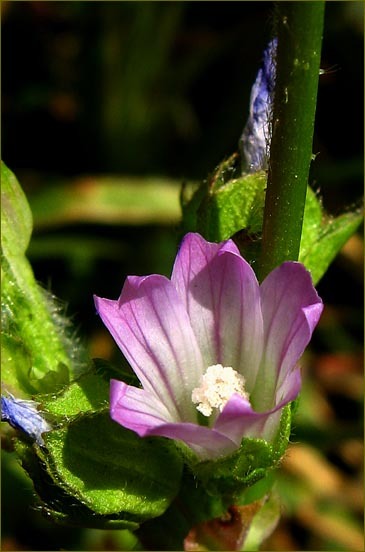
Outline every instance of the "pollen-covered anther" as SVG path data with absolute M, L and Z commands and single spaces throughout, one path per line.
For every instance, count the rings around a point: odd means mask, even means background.
M 200 386 L 192 390 L 192 402 L 197 405 L 197 410 L 207 417 L 211 415 L 215 407 L 221 411 L 233 394 L 237 393 L 248 400 L 249 396 L 245 389 L 245 378 L 231 367 L 224 367 L 220 364 L 216 364 L 208 367 L 205 373 L 200 380 Z

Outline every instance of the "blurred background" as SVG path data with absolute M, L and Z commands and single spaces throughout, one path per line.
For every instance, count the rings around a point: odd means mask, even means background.
M 92 294 L 117 298 L 126 274 L 170 273 L 180 235 L 179 191 L 183 182 L 202 181 L 222 159 L 237 150 L 238 141 L 247 117 L 250 92 L 264 49 L 273 32 L 275 16 L 272 2 L 57 2 L 2 2 L 2 158 L 23 186 L 34 215 L 34 231 L 28 254 L 37 279 L 60 299 L 91 355 L 121 362 L 121 356 L 94 311 Z M 361 231 L 348 242 L 317 288 L 327 306 L 310 348 L 303 358 L 304 384 L 290 449 L 279 473 L 276 488 L 282 503 L 282 519 L 263 549 L 267 550 L 363 550 L 363 240 Z M 313 152 L 318 153 L 312 168 L 311 185 L 319 191 L 326 209 L 334 215 L 359 205 L 363 191 L 363 2 L 327 2 L 318 103 Z M 10 452 L 2 455 L 2 550 L 131 550 L 137 544 L 126 532 L 111 532 L 59 527 L 45 520 L 34 506 L 32 487 Z

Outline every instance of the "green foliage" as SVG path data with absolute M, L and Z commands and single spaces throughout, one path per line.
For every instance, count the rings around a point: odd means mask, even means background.
M 265 10 L 219 11 L 202 18 L 199 3 L 171 3 L 172 11 L 160 5 L 131 3 L 97 3 L 92 11 L 86 4 L 60 2 L 51 11 L 19 5 L 4 10 L 4 24 L 13 45 L 23 38 L 37 65 L 31 73 L 26 70 L 27 55 L 19 57 L 26 65 L 8 64 L 18 83 L 4 91 L 9 134 L 14 134 L 14 113 L 18 140 L 7 139 L 7 158 L 30 160 L 29 169 L 44 167 L 42 159 L 47 159 L 47 171 L 105 170 L 114 175 L 121 171 L 142 174 L 176 174 L 194 178 L 234 139 L 235 125 L 243 112 L 242 98 L 249 95 L 248 86 L 235 86 L 243 79 L 240 68 L 241 36 L 246 36 L 257 54 L 245 58 L 245 70 L 253 75 L 262 43 L 259 37 Z M 27 256 L 34 260 L 60 259 L 73 273 L 67 279 L 53 271 L 52 279 L 59 282 L 60 295 L 71 301 L 72 311 L 84 312 L 76 300 L 90 301 L 83 282 L 95 289 L 102 278 L 114 287 L 110 275 L 129 269 L 129 251 L 139 242 L 145 262 L 140 273 L 147 273 L 159 257 L 169 266 L 159 240 L 148 225 L 166 225 L 163 231 L 171 239 L 170 253 L 175 252 L 175 233 L 170 226 L 179 224 L 178 183 L 163 179 L 96 176 L 88 179 L 56 183 L 35 171 L 36 191 L 30 198 L 37 235 Z M 45 345 L 51 354 L 56 348 L 43 338 L 51 327 L 44 324 L 50 314 L 58 338 L 69 356 L 77 353 L 65 336 L 65 323 L 55 302 L 39 288 L 32 306 L 30 298 L 14 292 L 5 302 L 3 295 L 2 378 L 6 388 L 19 396 L 50 392 L 41 398 L 42 411 L 56 423 L 52 446 L 60 457 L 69 435 L 80 426 L 92 431 L 86 424 L 107 409 L 110 368 L 98 365 L 64 387 L 73 375 L 65 362 L 46 372 L 34 366 L 35 351 Z M 262 201 L 266 188 L 255 175 L 243 176 L 233 173 L 207 198 L 208 184 L 193 196 L 196 208 L 186 199 L 185 229 L 197 229 L 197 209 L 205 197 L 199 216 L 201 233 L 215 241 L 233 236 L 246 257 L 254 264 L 261 249 Z M 17 450 L 43 502 L 42 509 L 46 517 L 68 525 L 135 530 L 138 525 L 127 512 L 100 515 L 81 502 L 82 489 L 70 495 L 66 478 L 77 477 L 77 465 L 69 475 L 61 460 L 53 470 L 47 451 L 17 441 Z M 185 469 L 178 494 L 162 516 L 142 524 L 141 531 L 150 532 L 149 548 L 179 550 L 183 539 L 194 523 L 221 515 L 226 505 L 206 494 L 191 472 Z M 319 408 L 314 410 L 311 396 L 300 433 L 296 422 L 296 440 L 308 439 L 340 459 L 354 481 L 356 450 L 353 432 L 361 439 L 361 428 L 353 429 L 347 419 L 355 414 L 349 389 L 345 399 L 346 420 L 341 420 L 341 403 L 336 393 L 336 413 L 326 406 L 326 385 L 321 379 Z M 359 223 L 361 213 L 347 213 L 334 220 L 325 215 L 316 196 L 308 188 L 301 257 L 317 282 L 338 250 Z M 334 102 L 350 109 L 350 117 L 336 117 L 336 148 L 329 147 L 328 163 L 321 161 L 317 180 L 340 205 L 344 194 L 349 204 L 357 194 L 363 167 L 355 128 L 348 129 L 348 120 L 356 121 L 356 93 L 352 102 Z M 8 264 L 16 265 L 25 279 L 29 268 L 25 256 L 32 225 L 30 211 L 15 180 L 10 203 L 2 202 L 3 211 L 15 209 L 16 213 L 2 237 L 4 250 L 7 238 L 11 246 L 2 260 L 4 278 L 14 278 Z M 339 81 L 362 73 L 356 70 L 360 2 L 328 4 L 329 45 L 339 41 L 333 23 L 341 19 L 342 66 L 351 58 L 350 71 L 339 71 L 335 90 L 348 91 Z M 352 549 L 350 545 L 327 542 L 326 505 L 319 485 L 313 492 L 306 483 L 306 496 L 284 469 L 281 476 L 289 499 L 309 505 L 311 519 L 317 520 L 311 542 L 311 525 L 292 536 L 305 535 L 303 546 L 313 544 L 328 549 Z M 18 498 L 11 487 L 5 512 L 16 530 L 10 539 L 25 548 L 36 541 L 37 521 L 29 527 L 24 515 L 26 500 L 24 492 Z M 267 503 L 253 521 L 244 549 L 255 550 L 275 515 L 275 505 L 266 510 Z M 342 344 L 336 340 L 338 332 L 345 331 L 348 340 L 358 315 L 356 307 L 347 307 L 342 330 L 335 314 L 327 330 L 332 336 L 331 352 L 341 350 Z M 245 490 L 240 497 L 240 503 L 249 503 L 266 494 L 274 471 Z M 99 549 L 132 550 L 101 531 L 91 533 L 89 548 L 97 549 L 99 539 L 106 539 Z M 43 120 L 46 110 L 47 132 L 40 123 L 39 140 L 29 140 L 27 129 L 21 129 L 22 122 Z M 352 482 L 343 479 L 338 497 L 331 493 L 327 503 L 343 506 L 341 491 Z M 83 548 L 81 541 L 59 544 L 55 546 L 66 550 Z M 351 465 L 342 454 L 345 445 L 350 445 L 354 446 Z M 326 110 L 333 121 L 333 110 L 328 101 L 321 118 L 327 128 Z M 25 325 L 27 313 L 38 315 L 34 327 Z M 136 383 L 131 374 L 112 375 L 130 383 Z M 359 519 L 355 498 L 350 500 L 355 522 Z M 80 442 L 82 465 L 90 451 Z M 321 420 L 320 431 L 308 423 L 308 418 Z M 50 542 L 45 531 L 38 535 L 38 543 Z M 74 226 L 72 235 L 66 225 L 93 224 L 95 228 Z M 2 181 L 14 177 L 3 166 Z M 30 33 L 39 22 L 46 32 Z M 46 31 L 58 22 L 60 33 Z M 332 520 L 332 524 L 345 534 L 339 520 Z M 58 533 L 50 523 L 47 535 Z M 346 368 L 345 380 L 352 379 L 346 361 Z M 111 273 L 103 267 L 113 259 Z M 89 36 L 93 36 L 93 48 L 87 48 Z M 112 244 L 110 224 L 116 225 Z M 301 523 L 299 509 L 294 529 Z M 206 117 L 210 105 L 215 116 Z M 318 512 L 311 509 L 316 500 L 319 505 Z M 59 162 L 58 151 L 63 151 L 61 168 Z M 8 263 L 15 251 L 19 257 Z M 8 536 L 5 521 L 4 546 Z M 346 155 L 358 156 L 343 162 Z M 19 291 L 29 289 L 16 283 Z M 335 189 L 341 179 L 345 186 Z M 223 14 L 225 21 L 215 24 Z M 282 498 L 287 513 L 291 510 Z M 27 508 L 36 517 L 37 510 Z M 58 471 L 62 471 L 62 488 Z
M 53 423 L 54 429 L 44 434 L 45 448 L 18 442 L 16 446 L 24 467 L 30 475 L 42 502 L 43 513 L 59 522 L 91 526 L 135 529 L 141 521 L 161 515 L 178 491 L 182 468 L 182 462 L 173 442 L 162 439 L 141 439 L 134 433 L 121 427 L 110 419 L 108 408 L 109 382 L 112 376 L 135 384 L 135 377 L 128 372 L 114 369 L 101 361 L 95 361 L 94 366 L 74 380 L 78 361 L 75 344 L 65 335 L 67 322 L 58 314 L 52 298 L 46 296 L 36 282 L 25 254 L 31 234 L 32 218 L 26 199 L 14 175 L 3 165 L 2 170 L 2 230 L 3 234 L 2 265 L 2 312 L 3 320 L 2 361 L 4 369 L 2 375 L 5 388 L 19 397 L 36 395 L 42 406 L 42 414 Z
M 266 173 L 262 171 L 247 175 L 237 176 L 237 159 L 235 155 L 219 165 L 211 178 L 195 189 L 184 188 L 181 200 L 183 215 L 183 226 L 185 231 L 198 231 L 207 239 L 218 242 L 232 237 L 238 245 L 243 256 L 251 263 L 257 263 L 260 253 L 266 182 Z M 361 224 L 363 215 L 360 209 L 333 218 L 325 213 L 320 201 L 310 187 L 308 186 L 306 199 L 299 259 L 311 273 L 315 284 L 319 281 L 341 248 Z
M 118 516 L 135 521 L 139 521 L 161 515 L 178 490 L 181 472 L 181 462 L 172 442 L 161 439 L 141 439 L 135 433 L 125 429 L 111 420 L 109 412 L 102 412 L 96 414 L 84 415 L 76 418 L 65 427 L 50 432 L 45 435 L 45 442 L 48 450 L 45 459 L 52 479 L 71 495 L 79 500 L 97 514 Z
M 72 496 L 54 481 L 48 472 L 48 467 L 46 462 L 39 456 L 34 448 L 18 440 L 16 446 L 16 451 L 23 467 L 31 478 L 35 489 L 41 500 L 40 510 L 45 517 L 60 524 L 70 526 L 77 526 L 102 529 L 129 529 L 133 530 L 139 527 L 137 523 L 111 515 L 109 516 L 99 515 L 94 512 L 84 504 Z
M 134 373 L 120 368 L 116 369 L 109 363 L 100 359 L 93 359 L 93 366 L 88 370 L 56 394 L 48 395 L 39 398 L 42 404 L 42 410 L 48 415 L 56 419 L 58 423 L 66 423 L 73 417 L 78 416 L 82 413 L 91 413 L 106 409 L 109 403 L 109 387 L 111 378 L 117 378 L 129 384 L 138 386 L 138 380 Z
M 155 521 L 146 523 L 138 531 L 143 543 L 147 542 L 150 549 L 157 549 L 162 542 L 166 544 L 165 550 L 174 550 L 179 548 L 192 526 L 224 515 L 233 503 L 241 505 L 250 503 L 269 495 L 275 479 L 273 473 L 286 449 L 289 440 L 291 421 L 291 408 L 289 404 L 283 411 L 279 429 L 274 442 L 270 444 L 260 439 L 244 439 L 239 450 L 230 456 L 220 460 L 195 463 L 193 456 L 186 453 L 187 465 L 184 471 L 179 493 L 165 513 Z M 249 534 L 250 543 L 255 545 L 263 540 L 277 521 L 279 511 L 277 502 L 274 498 L 268 500 L 263 509 L 263 513 L 259 513 L 255 516 L 252 530 Z M 173 524 L 174 528 L 173 534 L 169 529 Z M 260 524 L 264 519 L 265 525 Z
M 65 419 L 75 416 L 81 413 L 89 413 L 108 406 L 108 399 L 109 381 L 93 371 L 89 371 L 82 375 L 68 386 L 64 388 L 56 395 L 46 397 L 42 402 L 42 407 L 45 412 L 58 418 Z
M 143 543 L 147 545 L 146 549 L 153 550 L 181 550 L 184 539 L 194 525 L 221 516 L 225 514 L 231 502 L 223 497 L 218 495 L 213 496 L 207 493 L 204 487 L 200 484 L 195 475 L 186 465 L 182 477 L 179 493 L 164 514 L 158 518 L 144 523 L 137 532 L 137 534 Z
M 25 255 L 31 234 L 32 220 L 26 200 L 14 176 L 3 166 L 3 255 L 2 272 L 3 288 L 2 311 L 4 333 L 2 343 L 3 380 L 8 390 L 19 396 L 37 395 L 43 414 L 54 428 L 43 435 L 45 447 L 17 441 L 16 450 L 24 468 L 32 478 L 44 514 L 58 523 L 91 527 L 136 530 L 153 540 L 152 534 L 164 534 L 173 521 L 179 519 L 180 532 L 171 541 L 171 546 L 178 546 L 191 525 L 221 515 L 232 502 L 246 504 L 263 497 L 270 491 L 273 481 L 272 475 L 287 447 L 291 423 L 291 405 L 283 409 L 277 436 L 272 443 L 257 439 L 245 438 L 236 453 L 216 461 L 197 462 L 192 452 L 183 454 L 173 441 L 156 437 L 143 439 L 112 421 L 108 412 L 109 380 L 114 377 L 138 386 L 135 374 L 98 360 L 77 375 L 81 362 L 77 347 L 67 335 L 67 324 L 55 303 L 37 284 Z M 245 257 L 253 262 L 258 258 L 265 196 L 266 174 L 239 175 L 235 155 L 220 165 L 209 181 L 193 191 L 185 188 L 182 197 L 185 230 L 196 230 L 212 241 L 220 241 L 233 236 Z M 361 222 L 361 213 L 349 213 L 333 219 L 325 214 L 316 195 L 308 187 L 300 255 L 300 259 L 312 273 L 314 281 L 318 281 L 340 248 Z M 276 508 L 271 503 L 260 515 L 267 516 L 266 525 L 275 522 Z M 250 538 L 253 543 L 262 539 L 258 523 Z M 182 503 L 190 513 L 191 519 L 187 520 L 181 512 Z M 109 203 L 109 189 L 105 188 L 104 202 Z M 155 518 L 160 518 L 157 524 L 150 522 Z M 183 472 L 183 457 L 187 464 Z
M 221 241 L 229 238 L 238 232 L 245 228 L 250 235 L 260 231 L 262 224 L 262 211 L 265 195 L 266 175 L 264 171 L 252 174 L 240 176 L 237 175 L 237 155 L 233 155 L 225 161 L 221 163 L 208 181 L 204 183 L 192 193 L 188 188 L 184 189 L 182 194 L 183 226 L 186 231 L 195 229 L 207 239 L 213 241 Z
M 37 392 L 49 392 L 57 390 L 69 382 L 70 377 L 82 363 L 81 346 L 70 339 L 67 332 L 67 321 L 60 313 L 60 309 L 53 297 L 46 293 L 36 282 L 31 268 L 25 256 L 25 252 L 29 242 L 32 228 L 32 217 L 25 196 L 15 177 L 2 162 L 1 169 L 2 190 L 1 197 L 1 208 L 2 248 L 1 252 L 2 268 L 1 282 L 2 286 L 2 327 L 3 335 L 2 348 L 3 384 L 10 391 L 19 396 L 26 397 Z
M 176 180 L 161 177 L 157 178 L 149 177 L 144 178 L 132 177 L 99 176 L 91 178 L 80 178 L 70 182 L 57 181 L 31 197 L 30 202 L 36 229 L 83 222 L 88 223 L 119 224 L 127 225 L 150 224 L 169 224 L 178 222 L 180 214 L 179 201 L 178 201 L 180 182 Z
M 345 213 L 335 218 L 328 215 L 324 212 L 318 199 L 310 188 L 308 188 L 306 204 L 304 214 L 303 228 L 300 248 L 299 261 L 303 263 L 311 272 L 314 283 L 317 283 L 327 270 L 341 248 L 358 228 L 363 219 L 363 212 L 359 209 L 352 212 Z
M 109 527 L 135 529 L 140 522 L 161 515 L 179 490 L 182 467 L 182 461 L 172 441 L 160 438 L 143 439 L 112 421 L 108 411 L 109 380 L 114 374 L 105 364 L 101 367 L 88 371 L 57 394 L 40 397 L 43 414 L 53 422 L 54 429 L 44 434 L 45 448 L 18 444 L 17 449 L 25 468 L 31 476 L 41 500 L 43 512 L 56 521 L 69 524 L 105 528 Z
M 272 469 L 276 468 L 287 447 L 290 435 L 291 425 L 291 409 L 289 405 L 283 408 L 278 433 L 272 443 L 260 439 L 244 438 L 239 449 L 231 455 L 219 460 L 202 462 L 198 464 L 192 464 L 192 469 L 201 481 L 211 495 L 233 496 L 236 500 L 244 501 L 244 492 L 260 480 L 266 477 Z
M 30 240 L 32 229 L 32 214 L 24 194 L 14 175 L 6 166 L 2 161 L 1 166 L 1 181 L 2 185 L 1 206 L 1 214 L 2 246 L 5 256 L 10 257 L 24 255 Z

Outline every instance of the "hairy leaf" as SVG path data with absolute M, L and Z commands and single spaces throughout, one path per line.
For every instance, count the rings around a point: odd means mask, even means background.
M 236 155 L 232 157 L 220 164 L 210 180 L 195 188 L 185 186 L 181 198 L 183 214 L 183 227 L 185 231 L 199 231 L 206 239 L 218 242 L 233 237 L 239 247 L 242 254 L 254 267 L 260 256 L 261 240 L 267 174 L 263 171 L 237 177 Z M 299 259 L 311 273 L 315 284 L 319 281 L 337 254 L 361 223 L 364 215 L 360 209 L 343 214 L 335 218 L 328 215 L 324 212 L 320 201 L 312 189 L 308 186 L 304 215 Z
M 70 375 L 82 362 L 79 344 L 70 339 L 67 329 L 68 321 L 60 314 L 60 308 L 52 296 L 44 291 L 37 283 L 25 254 L 30 238 L 32 226 L 32 217 L 24 194 L 15 177 L 2 162 L 1 169 L 2 190 L 1 194 L 2 238 L 1 260 L 2 264 L 1 280 L 2 286 L 2 329 L 4 337 L 2 344 L 4 371 L 1 378 L 5 389 L 20 397 L 26 397 L 37 392 L 51 392 L 59 389 L 69 381 Z
M 97 514 L 106 515 L 117 514 L 124 519 L 136 522 L 161 515 L 174 497 L 178 490 L 181 476 L 182 462 L 172 442 L 159 438 L 145 439 L 140 438 L 134 433 L 125 429 L 111 420 L 108 412 L 89 415 L 83 415 L 75 419 L 68 425 L 45 434 L 47 454 L 42 455 L 52 479 L 71 496 L 80 501 Z

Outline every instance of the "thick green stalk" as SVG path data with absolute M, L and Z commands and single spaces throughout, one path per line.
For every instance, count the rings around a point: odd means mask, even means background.
M 271 270 L 284 261 L 298 259 L 309 170 L 312 156 L 312 144 L 319 71 L 324 12 L 324 1 L 301 2 L 277 2 L 277 34 L 278 38 L 276 82 L 274 100 L 269 170 L 264 215 L 262 252 L 259 276 L 263 279 Z

